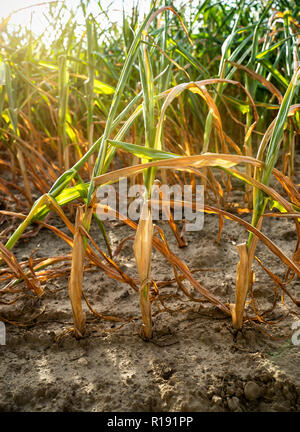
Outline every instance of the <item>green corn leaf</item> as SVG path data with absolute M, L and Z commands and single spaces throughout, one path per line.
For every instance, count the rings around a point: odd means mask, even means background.
M 95 93 L 101 94 L 105 94 L 109 95 L 114 93 L 115 91 L 115 89 L 111 86 L 110 85 L 95 79 L 94 82 L 94 89 Z
M 263 64 L 263 65 L 273 76 L 276 80 L 286 88 L 287 88 L 289 84 L 287 79 L 276 69 L 272 65 L 267 59 L 263 58 L 258 60 Z
M 172 153 L 167 152 L 146 147 L 130 143 L 112 140 L 108 140 L 108 142 L 114 146 L 122 149 L 140 158 L 150 160 L 161 160 L 166 159 L 175 158 L 179 157 L 179 155 Z

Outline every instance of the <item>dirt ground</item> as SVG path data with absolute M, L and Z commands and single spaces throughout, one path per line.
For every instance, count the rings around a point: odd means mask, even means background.
M 84 279 L 84 292 L 96 312 L 134 319 L 120 328 L 115 324 L 98 319 L 84 304 L 87 320 L 87 333 L 83 339 L 77 341 L 68 330 L 72 327 L 71 305 L 68 299 L 67 276 L 44 283 L 45 293 L 40 300 L 30 297 L 11 306 L 0 305 L 0 316 L 17 321 L 24 321 L 44 310 L 31 327 L 22 328 L 7 324 L 7 344 L 0 347 L 0 411 L 211 411 L 300 411 L 300 346 L 292 343 L 292 323 L 300 320 L 300 311 L 286 295 L 281 302 L 281 293 L 277 292 L 277 305 L 273 312 L 263 315 L 269 324 L 247 321 L 242 331 L 235 333 L 229 317 L 207 302 L 190 302 L 175 284 L 160 288 L 160 294 L 179 294 L 182 300 L 172 299 L 165 301 L 168 308 L 180 311 L 160 312 L 154 304 L 154 339 L 147 343 L 139 337 L 140 318 L 138 294 L 129 286 L 110 279 L 102 270 L 86 272 Z M 160 222 L 167 235 L 170 247 L 191 269 L 198 270 L 194 275 L 199 282 L 224 302 L 234 302 L 235 274 L 238 257 L 236 244 L 247 239 L 247 232 L 235 223 L 226 220 L 221 240 L 217 243 L 218 217 L 206 214 L 203 231 L 186 233 L 188 247 L 179 249 L 167 223 Z M 35 258 L 70 253 L 69 247 L 48 230 L 42 229 L 36 237 L 21 240 L 14 251 L 18 260 L 26 259 L 36 247 Z M 292 256 L 296 240 L 293 222 L 286 219 L 265 219 L 263 230 L 286 254 Z M 274 298 L 274 283 L 256 263 L 254 293 L 259 312 L 271 308 Z M 153 251 L 152 276 L 156 282 L 173 279 L 172 269 L 164 257 Z M 281 278 L 285 272 L 284 266 L 264 245 L 260 244 L 257 253 L 265 266 Z M 132 240 L 128 240 L 116 260 L 128 275 L 137 277 L 132 249 Z M 128 227 L 119 223 L 109 222 L 107 227 L 112 246 L 116 248 L 122 239 L 133 233 Z M 296 278 L 289 286 L 290 292 L 299 299 L 300 281 Z M 99 230 L 92 229 L 93 236 L 99 246 L 104 244 Z M 186 286 L 194 296 L 201 297 L 186 280 Z M 254 316 L 250 303 L 247 308 L 249 315 Z M 55 222 L 66 232 L 61 223 Z

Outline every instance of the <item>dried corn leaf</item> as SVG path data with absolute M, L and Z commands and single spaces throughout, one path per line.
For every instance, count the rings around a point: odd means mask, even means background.
M 71 303 L 74 322 L 74 331 L 76 338 L 82 337 L 85 332 L 85 315 L 82 309 L 82 288 L 84 264 L 84 258 L 85 252 L 83 236 L 80 231 L 80 225 L 82 224 L 84 216 L 83 207 L 78 207 L 76 215 L 75 230 L 72 255 L 72 265 L 68 288 Z
M 137 229 L 133 248 L 138 272 L 140 280 L 140 306 L 142 315 L 143 325 L 142 330 L 143 336 L 147 339 L 151 338 L 152 334 L 152 320 L 151 313 L 150 290 L 151 283 L 150 280 L 151 263 L 152 253 L 153 226 L 151 214 L 150 210 L 148 208 L 148 203 L 144 202 L 139 223 Z

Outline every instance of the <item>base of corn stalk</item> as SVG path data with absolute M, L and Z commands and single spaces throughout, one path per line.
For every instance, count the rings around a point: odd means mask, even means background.
M 249 284 L 250 280 L 253 276 L 253 273 L 250 267 L 248 251 L 246 242 L 241 244 L 237 245 L 237 248 L 240 256 L 240 260 L 237 266 L 236 275 L 236 283 L 235 300 L 235 304 L 231 304 L 230 308 L 232 319 L 233 327 L 236 329 L 241 329 L 243 322 L 245 304 L 249 288 Z
M 143 322 L 141 331 L 141 335 L 146 341 L 152 337 L 152 326 L 150 293 L 149 292 L 151 284 L 150 277 L 152 253 L 153 226 L 151 212 L 148 207 L 148 202 L 144 201 L 140 218 L 134 242 L 133 248 L 138 272 L 140 280 L 140 305 Z
M 147 340 L 151 339 L 152 335 L 152 315 L 150 297 L 150 283 L 149 281 L 145 281 L 142 285 L 141 283 L 140 292 L 140 306 L 142 317 L 143 323 L 141 327 L 140 332 L 141 337 L 145 340 Z
M 82 338 L 85 332 L 85 324 L 86 322 L 85 315 L 82 309 L 82 287 L 85 250 L 83 237 L 80 231 L 80 227 L 83 221 L 84 217 L 83 207 L 78 207 L 76 215 L 75 230 L 72 255 L 72 265 L 68 288 L 72 309 L 74 324 L 74 333 L 76 338 Z

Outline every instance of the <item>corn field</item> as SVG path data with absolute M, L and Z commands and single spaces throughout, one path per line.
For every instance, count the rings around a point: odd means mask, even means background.
M 73 9 L 64 2 L 47 2 L 48 33 L 36 35 L 30 26 L 10 26 L 13 15 L 2 18 L 0 25 L 0 302 L 2 306 L 0 320 L 8 325 L 31 326 L 32 321 L 10 319 L 5 308 L 16 305 L 25 297 L 43 299 L 48 280 L 68 278 L 68 293 L 74 323 L 68 330 L 78 339 L 85 337 L 89 329 L 84 307 L 88 308 L 98 322 L 107 321 L 122 326 L 134 318 L 103 314 L 92 307 L 85 292 L 84 274 L 92 269 L 128 286 L 139 297 L 140 313 L 136 318 L 141 338 L 147 341 L 154 337 L 156 314 L 169 311 L 163 287 L 170 284 L 187 304 L 209 303 L 230 321 L 234 332 L 240 331 L 247 321 L 263 327 L 268 321 L 268 315 L 278 306 L 275 300 L 271 311 L 260 313 L 255 302 L 255 265 L 259 265 L 267 275 L 276 293 L 299 307 L 300 298 L 289 289 L 300 275 L 300 203 L 297 152 L 300 130 L 299 78 L 300 74 L 300 6 L 297 0 L 287 0 L 219 2 L 207 0 L 197 2 L 160 0 L 147 2 L 147 12 L 143 16 L 136 1 L 128 15 L 125 10 L 119 23 L 111 22 L 110 11 L 97 2 L 97 12 L 89 11 L 90 2 L 81 0 Z M 178 255 L 179 248 L 190 248 L 185 236 L 185 220 L 174 219 L 175 206 L 183 205 L 195 210 L 194 199 L 197 185 L 204 189 L 203 216 L 215 215 L 218 226 L 218 236 L 212 242 L 220 242 L 225 220 L 235 230 L 238 225 L 247 233 L 248 240 L 233 246 L 238 252 L 233 302 L 213 294 Z M 141 205 L 142 217 L 136 222 L 110 207 L 99 203 L 98 194 L 106 185 L 115 185 L 125 177 L 131 185 L 144 186 Z M 132 231 L 136 276 L 128 275 L 119 264 L 101 215 L 108 212 Z M 69 246 L 69 254 L 41 257 L 31 256 L 24 260 L 17 259 L 18 248 L 23 239 L 38 238 L 41 230 L 50 230 Z M 192 186 L 191 202 L 173 199 L 165 224 L 155 223 L 152 216 L 152 187 L 165 185 Z M 266 218 L 277 227 L 286 219 L 293 222 L 295 237 L 292 255 L 287 254 L 263 231 Z M 153 250 L 162 255 L 170 267 L 170 281 L 157 281 L 151 271 Z M 282 274 L 276 274 L 264 265 L 264 256 L 257 253 L 260 243 L 281 263 Z M 177 249 L 171 248 L 165 232 L 166 225 L 177 242 Z M 159 192 L 157 202 L 162 213 L 166 210 L 163 196 Z M 100 242 L 90 233 L 93 226 L 100 230 Z M 85 18 L 81 23 L 77 18 L 79 13 Z M 124 246 L 120 238 L 118 251 Z

